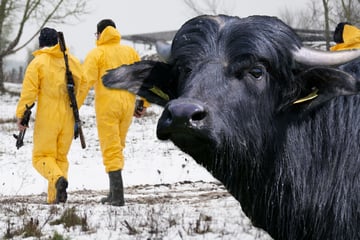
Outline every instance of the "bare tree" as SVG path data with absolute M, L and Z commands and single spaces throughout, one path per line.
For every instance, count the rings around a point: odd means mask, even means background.
M 279 17 L 281 19 L 286 23 L 294 28 L 299 29 L 309 29 L 316 30 L 323 29 L 323 16 L 324 14 L 322 6 L 320 1 L 314 0 L 309 0 L 309 1 L 304 7 L 304 8 L 291 11 L 287 8 L 280 10 Z
M 325 31 L 326 47 L 328 50 L 330 47 L 330 43 L 332 39 L 331 33 L 333 29 L 335 29 L 336 25 L 340 22 L 350 22 L 355 25 L 360 25 L 360 0 L 322 0 L 322 12 L 321 16 L 323 16 L 323 20 L 321 21 L 323 24 L 323 30 Z
M 329 49 L 332 38 L 331 37 L 332 30 L 334 29 L 339 22 L 349 22 L 355 25 L 360 25 L 360 0 L 324 0 L 320 1 L 316 0 L 309 0 L 306 6 L 302 9 L 292 12 L 286 8 L 280 12 L 279 17 L 286 23 L 296 29 L 306 30 L 304 29 L 323 31 L 326 44 L 326 48 Z M 191 0 L 184 0 L 184 2 L 195 15 L 208 14 L 218 14 L 220 13 L 229 14 L 234 7 L 228 6 L 229 1 L 225 0 L 205 0 L 201 1 Z M 230 11 L 226 10 L 230 8 Z
M 205 0 L 201 1 L 193 0 L 184 0 L 184 2 L 189 8 L 189 9 L 193 11 L 194 15 L 211 14 L 215 15 L 218 14 L 231 14 L 231 9 L 234 9 L 236 2 L 234 1 L 230 4 L 228 0 Z
M 339 22 L 343 21 L 350 22 L 355 25 L 360 25 L 360 0 L 340 0 L 342 1 L 337 0 L 333 0 L 333 20 L 332 24 L 336 24 Z
M 84 0 L 54 0 L 50 1 L 46 0 L 0 0 L 0 92 L 5 92 L 4 83 L 4 75 L 3 66 L 4 58 L 17 52 L 29 44 L 39 33 L 44 26 L 49 23 L 68 23 L 74 20 L 78 20 L 80 16 L 87 13 L 87 7 L 88 1 Z M 20 40 L 23 35 L 24 29 L 29 26 L 36 26 L 29 38 L 24 41 L 24 43 L 20 44 Z
M 333 30 L 339 22 L 349 22 L 355 25 L 360 25 L 360 0 L 322 0 L 321 2 L 316 0 L 309 0 L 309 3 L 306 8 L 291 13 L 286 9 L 280 13 L 280 18 L 288 24 L 294 28 L 303 29 L 307 29 L 320 30 L 324 31 L 324 35 L 326 42 L 326 48 L 329 49 L 332 38 L 331 34 Z

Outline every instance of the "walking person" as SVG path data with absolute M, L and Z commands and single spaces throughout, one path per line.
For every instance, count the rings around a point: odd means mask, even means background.
M 23 131 L 25 127 L 21 125 L 21 120 L 26 109 L 26 106 L 30 106 L 36 102 L 37 107 L 34 126 L 33 141 L 32 163 L 34 168 L 48 181 L 47 203 L 52 204 L 65 203 L 67 199 L 68 175 L 69 161 L 68 163 L 67 155 L 74 136 L 74 118 L 67 90 L 65 74 L 65 64 L 63 54 L 58 43 L 58 34 L 55 29 L 46 27 L 41 30 L 39 38 L 39 49 L 33 52 L 34 59 L 28 65 L 24 76 L 20 98 L 17 105 L 16 112 L 17 124 L 19 131 Z M 80 62 L 75 57 L 68 53 L 69 65 L 73 75 L 77 97 L 82 94 L 83 98 L 77 100 L 80 107 L 84 100 L 86 92 L 86 83 Z
M 103 19 L 97 24 L 96 41 L 96 47 L 87 54 L 84 63 L 84 67 L 85 75 L 88 81 L 88 88 L 94 87 L 95 95 L 95 108 L 98 134 L 105 170 L 109 177 L 110 190 L 108 196 L 102 199 L 102 203 L 107 203 L 117 206 L 122 206 L 125 204 L 122 174 L 122 170 L 124 166 L 124 158 L 123 151 L 125 147 L 126 136 L 132 121 L 133 116 L 140 117 L 144 114 L 149 103 L 145 101 L 143 110 L 137 111 L 134 115 L 136 95 L 124 90 L 115 90 L 106 88 L 103 84 L 101 79 L 107 70 L 115 68 L 125 64 L 131 64 L 140 60 L 140 57 L 134 48 L 121 44 L 121 36 L 116 27 L 115 23 L 110 19 Z

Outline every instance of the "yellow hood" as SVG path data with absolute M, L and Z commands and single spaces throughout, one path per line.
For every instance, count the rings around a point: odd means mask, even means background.
M 34 57 L 44 53 L 47 54 L 49 54 L 53 56 L 58 58 L 62 58 L 63 57 L 63 53 L 61 51 L 60 46 L 61 45 L 57 44 L 51 47 L 45 47 L 37 50 L 32 53 Z
M 96 45 L 99 46 L 106 44 L 119 44 L 121 40 L 121 36 L 120 33 L 113 27 L 109 26 L 105 28 L 101 34 L 99 39 L 96 41 Z
M 331 51 L 347 50 L 360 48 L 360 29 L 357 28 L 357 27 L 350 25 L 345 25 L 343 31 L 343 41 L 345 42 L 337 44 L 330 48 Z

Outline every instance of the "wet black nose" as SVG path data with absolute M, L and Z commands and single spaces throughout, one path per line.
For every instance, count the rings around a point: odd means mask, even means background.
M 203 104 L 196 102 L 186 102 L 174 100 L 168 104 L 165 108 L 163 113 L 159 120 L 157 128 L 157 135 L 159 139 L 165 140 L 169 138 L 173 131 L 178 131 L 185 130 L 190 128 L 193 129 L 199 128 L 203 125 L 203 121 L 207 114 L 203 105 Z

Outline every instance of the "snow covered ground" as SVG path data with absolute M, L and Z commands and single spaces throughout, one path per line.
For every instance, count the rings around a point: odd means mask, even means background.
M 100 204 L 99 200 L 107 194 L 109 182 L 103 166 L 96 130 L 92 94 L 90 94 L 80 112 L 80 116 L 85 123 L 83 127 L 87 145 L 87 149 L 82 149 L 78 139 L 73 142 L 68 158 L 70 162 L 69 177 L 68 200 L 65 204 L 46 205 L 47 182 L 31 166 L 32 134 L 33 117 L 26 134 L 24 144 L 18 151 L 15 146 L 15 140 L 12 135 L 17 132 L 15 122 L 14 113 L 18 97 L 17 95 L 4 94 L 0 98 L 0 238 L 23 239 L 31 231 L 35 233 L 30 239 L 186 239 L 239 239 L 243 240 L 262 239 L 271 239 L 266 233 L 253 227 L 242 211 L 238 202 L 226 192 L 223 186 L 189 156 L 180 151 L 170 142 L 163 142 L 158 140 L 155 133 L 157 120 L 163 109 L 153 104 L 142 119 L 134 119 L 128 134 L 125 152 L 125 166 L 123 173 L 126 207 L 116 207 Z M 71 212 L 81 219 L 80 224 L 69 226 L 63 221 L 58 220 Z M 6 84 L 7 89 L 16 92 L 20 92 L 21 84 Z

